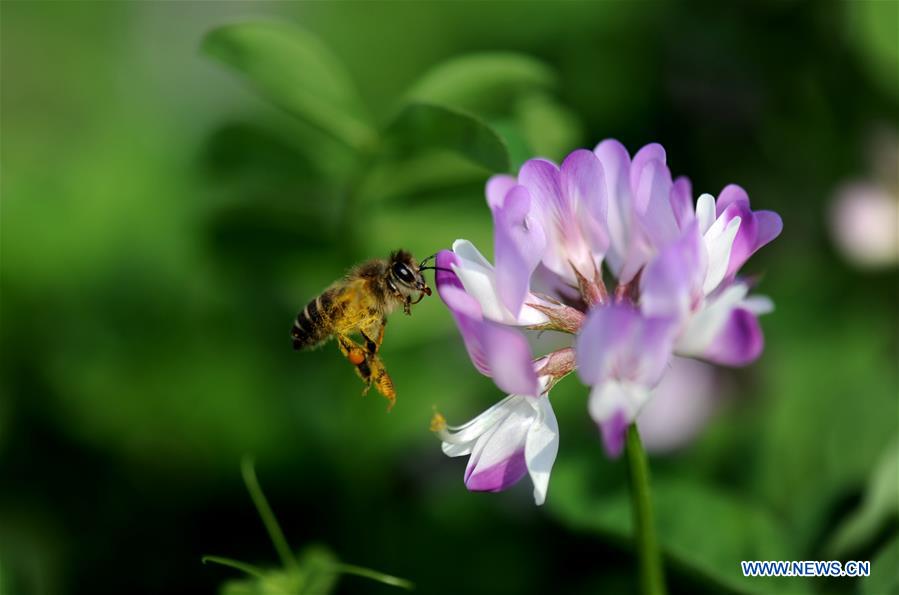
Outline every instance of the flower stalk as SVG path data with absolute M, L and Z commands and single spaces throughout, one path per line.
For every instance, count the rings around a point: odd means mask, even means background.
M 635 423 L 631 423 L 627 431 L 626 449 L 630 483 L 630 488 L 634 527 L 634 539 L 638 560 L 640 586 L 642 595 L 666 595 L 663 565 L 655 529 L 650 489 L 649 468 L 645 452 Z
M 241 462 L 241 470 L 244 481 L 247 488 L 272 542 L 285 568 L 291 571 L 298 571 L 298 563 L 270 506 L 259 484 L 255 471 L 254 460 L 249 457 L 244 457 Z

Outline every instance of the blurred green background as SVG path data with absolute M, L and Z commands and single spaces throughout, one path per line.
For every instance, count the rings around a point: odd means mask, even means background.
M 465 462 L 444 457 L 427 424 L 435 405 L 453 422 L 467 420 L 501 397 L 474 369 L 443 305 L 434 297 L 390 321 L 383 352 L 400 397 L 389 416 L 379 396 L 359 397 L 360 385 L 334 346 L 297 355 L 287 333 L 298 308 L 355 262 L 403 246 L 422 256 L 469 237 L 490 256 L 493 239 L 482 187 L 490 172 L 537 154 L 555 158 L 613 136 L 633 151 L 650 141 L 663 143 L 673 172 L 691 177 L 696 194 L 736 182 L 747 188 L 755 207 L 778 210 L 785 232 L 748 264 L 778 308 L 763 319 L 767 348 L 759 362 L 744 370 L 726 371 L 718 412 L 691 445 L 651 458 L 660 535 L 674 593 L 899 593 L 899 425 L 897 267 L 863 270 L 845 260 L 830 237 L 827 214 L 834 191 L 846 180 L 872 176 L 871 135 L 896 135 L 899 112 L 899 3 L 452 3 L 2 2 L 2 290 L 0 409 L 0 593 L 240 593 L 236 571 L 199 562 L 204 554 L 219 554 L 274 569 L 278 560 L 240 479 L 240 456 L 255 455 L 259 478 L 293 548 L 322 543 L 342 560 L 411 579 L 422 593 L 628 593 L 636 589 L 623 461 L 607 461 L 586 411 L 586 389 L 570 377 L 552 395 L 563 435 L 546 506 L 535 508 L 527 480 L 502 495 L 470 494 L 461 482 Z M 738 573 L 742 559 L 875 560 L 869 579 L 744 579 Z M 389 586 L 345 576 L 338 593 L 395 593 Z M 275 20 L 286 25 L 226 29 L 202 41 L 216 26 Z M 894 155 L 887 185 L 898 195 Z M 439 106 L 408 108 L 414 98 Z

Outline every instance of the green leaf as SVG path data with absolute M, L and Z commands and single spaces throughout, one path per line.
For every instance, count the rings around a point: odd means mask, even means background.
M 475 185 L 480 195 L 487 176 L 483 168 L 458 153 L 447 150 L 433 150 L 398 160 L 385 160 L 373 167 L 359 195 L 361 201 L 376 203 L 388 202 L 393 203 L 413 202 L 418 205 L 423 199 L 442 200 L 441 193 Z
M 305 595 L 318 595 L 330 593 L 336 585 L 339 576 L 338 561 L 335 555 L 326 547 L 318 545 L 311 545 L 304 548 L 299 554 L 299 569 L 305 580 L 300 594 Z
M 491 120 L 490 124 L 504 140 L 509 152 L 512 171 L 518 171 L 523 163 L 535 156 L 534 150 L 523 134 L 522 127 L 518 121 L 511 117 L 504 117 Z
M 376 132 L 366 116 L 364 108 L 350 77 L 343 66 L 324 44 L 307 32 L 286 23 L 270 22 L 252 22 L 223 26 L 208 33 L 202 42 L 202 50 L 208 55 L 233 68 L 244 77 L 268 99 L 288 112 L 326 132 L 355 149 L 364 150 L 376 142 Z
M 870 576 L 859 580 L 861 595 L 899 595 L 899 535 L 897 535 L 884 546 L 872 560 Z
M 210 562 L 228 567 L 246 573 L 248 578 L 232 579 L 226 581 L 222 584 L 219 592 L 223 595 L 285 595 L 301 593 L 303 588 L 308 584 L 308 578 L 298 570 L 264 569 L 233 559 L 217 556 L 205 556 L 201 559 L 204 564 Z M 316 591 L 317 595 L 324 595 L 330 591 Z
M 678 478 L 652 478 L 652 492 L 659 542 L 669 568 L 668 573 L 679 568 L 688 575 L 699 576 L 724 592 L 747 593 L 802 593 L 808 591 L 808 583 L 787 579 L 743 578 L 739 562 L 746 560 L 794 559 L 796 554 L 789 537 L 775 519 L 766 511 L 731 494 L 697 482 Z M 632 532 L 632 518 L 628 493 L 624 485 L 610 493 L 601 493 L 592 486 L 591 466 L 585 462 L 558 461 L 553 472 L 553 488 L 546 502 L 550 510 L 573 528 L 597 532 L 610 540 L 630 545 Z
M 419 103 L 413 103 L 406 106 L 397 117 L 387 131 L 387 137 L 393 146 L 401 155 L 406 156 L 433 149 L 447 149 L 455 152 L 492 172 L 507 172 L 510 166 L 508 150 L 502 138 L 484 122 L 474 116 L 464 112 L 442 106 Z
M 896 2 L 869 2 L 849 2 L 844 4 L 846 15 L 849 42 L 855 46 L 862 68 L 867 70 L 872 79 L 895 97 L 899 97 L 899 79 L 896 75 L 899 64 L 899 6 Z
M 827 549 L 838 557 L 857 550 L 867 544 L 889 520 L 899 514 L 899 439 L 896 439 L 888 446 L 870 477 L 862 503 L 840 526 L 835 533 Z
M 574 113 L 546 94 L 531 94 L 520 99 L 516 107 L 516 114 L 522 134 L 534 154 L 560 161 L 570 152 L 581 145 L 583 137 L 582 125 Z
M 832 522 L 828 519 L 841 493 L 850 493 L 861 488 L 870 475 L 872 466 L 895 435 L 897 402 L 894 383 L 885 380 L 885 370 L 890 370 L 890 345 L 894 339 L 877 311 L 848 307 L 840 325 L 812 326 L 799 323 L 801 305 L 786 298 L 777 302 L 781 324 L 767 328 L 766 351 L 760 375 L 765 380 L 758 390 L 765 398 L 765 420 L 756 438 L 757 462 L 750 471 L 756 473 L 761 496 L 789 522 L 803 552 L 816 547 Z M 834 356 L 834 345 L 840 345 L 839 357 Z
M 441 63 L 427 72 L 412 86 L 407 95 L 410 100 L 451 106 L 475 112 L 488 112 L 507 111 L 515 98 L 526 92 L 550 89 L 556 85 L 556 75 L 547 65 L 529 56 L 515 53 L 479 53 L 460 57 Z
M 304 577 L 295 572 L 286 572 L 282 570 L 271 570 L 263 578 L 232 579 L 224 582 L 221 586 L 219 591 L 220 595 L 292 595 L 300 593 L 307 593 L 303 589 L 306 584 Z M 315 595 L 326 595 L 331 591 L 317 591 Z

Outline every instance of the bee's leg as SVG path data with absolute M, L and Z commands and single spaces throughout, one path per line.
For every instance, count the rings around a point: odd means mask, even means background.
M 379 393 L 388 400 L 388 412 L 392 409 L 396 402 L 396 392 L 393 383 L 384 366 L 383 363 L 377 355 L 370 355 L 368 361 L 370 365 L 371 379 Z
M 360 331 L 365 343 L 366 350 L 369 355 L 373 355 L 377 353 L 379 346 L 370 336 L 363 331 Z
M 338 346 L 343 354 L 352 364 L 357 366 L 365 361 L 365 352 L 362 347 L 349 337 L 343 334 L 338 334 L 337 337 Z
M 366 386 L 363 392 L 363 396 L 367 393 L 372 383 L 372 372 L 370 363 L 363 348 L 346 335 L 338 334 L 337 337 L 338 346 L 343 354 L 355 367 L 357 375 L 362 379 Z
M 394 406 L 396 399 L 396 394 L 393 383 L 382 361 L 377 354 L 383 341 L 387 321 L 386 316 L 366 326 L 364 330 L 360 331 L 368 351 L 367 360 L 370 372 L 371 381 L 377 389 L 389 402 L 388 411 Z
M 387 319 L 385 316 L 381 321 L 380 326 L 376 339 L 376 343 L 379 349 L 383 341 L 384 335 L 386 329 Z
M 387 321 L 386 316 L 380 320 L 369 325 L 365 330 L 361 331 L 361 334 L 364 339 L 366 344 L 366 348 L 370 354 L 374 354 L 378 352 L 382 343 Z

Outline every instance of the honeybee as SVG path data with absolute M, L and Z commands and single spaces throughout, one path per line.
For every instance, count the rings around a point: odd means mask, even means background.
M 399 250 L 391 253 L 388 259 L 374 259 L 355 266 L 340 280 L 334 283 L 316 298 L 308 303 L 295 319 L 291 333 L 294 349 L 299 350 L 317 347 L 335 336 L 340 351 L 355 368 L 356 373 L 365 384 L 364 396 L 372 385 L 388 400 L 388 412 L 396 402 L 396 390 L 378 354 L 383 338 L 388 315 L 401 305 L 406 315 L 411 315 L 411 307 L 432 293 L 421 272 L 436 267 L 423 265 L 435 257 L 433 255 L 418 264 L 409 252 Z M 357 343 L 350 335 L 357 333 L 361 336 L 364 346 Z

